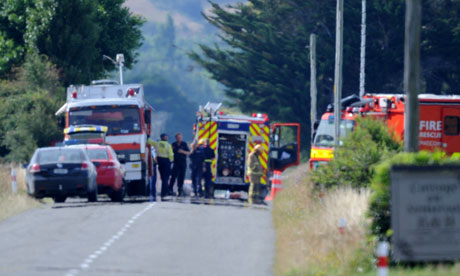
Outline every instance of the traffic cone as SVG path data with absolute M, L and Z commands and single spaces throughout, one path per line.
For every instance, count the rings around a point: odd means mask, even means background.
M 282 185 L 281 174 L 283 172 L 275 170 L 274 172 L 273 170 L 273 176 L 271 180 L 272 184 L 271 190 L 271 194 L 264 199 L 267 201 L 272 201 L 275 197 L 278 192 L 283 189 Z

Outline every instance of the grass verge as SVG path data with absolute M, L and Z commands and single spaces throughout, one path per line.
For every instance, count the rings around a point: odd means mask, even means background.
M 273 217 L 277 236 L 276 245 L 276 256 L 274 270 L 275 275 L 281 275 L 292 276 L 296 275 L 317 276 L 376 275 L 374 260 L 374 245 L 366 238 L 370 223 L 365 216 L 368 208 L 370 191 L 365 189 L 359 191 L 348 188 L 339 188 L 328 191 L 321 197 L 313 191 L 313 187 L 309 179 L 309 172 L 308 165 L 303 165 L 282 176 L 284 189 L 274 200 Z M 403 268 L 393 268 L 389 271 L 391 276 L 426 276 L 438 275 L 443 276 L 460 275 L 460 265 L 454 266 L 428 266 L 424 268 L 407 269 Z M 346 222 L 345 232 L 342 234 L 339 230 L 339 221 L 344 218 Z
M 28 196 L 26 192 L 25 177 L 25 170 L 18 166 L 14 165 L 2 164 L 4 165 L 0 165 L 0 221 L 24 211 L 41 205 L 40 202 Z M 17 175 L 17 184 L 18 190 L 16 194 L 12 193 L 11 178 L 11 168 L 15 168 Z

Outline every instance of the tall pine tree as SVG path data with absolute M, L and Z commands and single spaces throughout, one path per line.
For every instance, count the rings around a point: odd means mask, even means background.
M 319 112 L 323 112 L 326 104 L 333 101 L 333 89 L 335 46 L 335 14 L 336 0 L 249 0 L 248 2 L 225 7 L 212 3 L 211 11 L 203 15 L 208 21 L 219 29 L 223 45 L 200 45 L 202 52 L 193 52 L 190 56 L 211 73 L 213 78 L 225 85 L 227 95 L 243 112 L 266 111 L 274 120 L 301 122 L 304 130 L 303 141 L 304 147 L 308 148 L 309 126 L 309 60 L 308 39 L 311 33 L 317 34 L 317 59 Z M 403 93 L 404 25 L 405 4 L 404 0 L 367 0 L 366 91 L 370 93 Z M 440 94 L 457 94 L 457 88 L 460 84 L 460 68 L 454 65 L 460 63 L 460 56 L 456 54 L 460 44 L 460 1 L 427 1 L 423 2 L 422 41 L 421 50 L 423 87 L 421 92 Z M 358 93 L 359 82 L 361 10 L 361 1 L 346 1 L 344 15 L 344 46 L 343 91 L 344 96 Z

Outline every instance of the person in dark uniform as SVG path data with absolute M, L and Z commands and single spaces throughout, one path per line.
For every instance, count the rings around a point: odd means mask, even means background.
M 169 189 L 168 185 L 171 171 L 171 164 L 174 160 L 174 157 L 171 145 L 168 142 L 168 138 L 167 134 L 160 134 L 161 141 L 157 142 L 150 139 L 149 138 L 148 143 L 154 146 L 157 153 L 158 168 L 159 170 L 162 182 L 161 189 L 161 198 L 162 200 L 168 195 Z
M 156 192 L 157 173 L 157 165 L 158 161 L 157 158 L 157 154 L 156 150 L 154 146 L 151 146 L 151 150 L 153 166 L 153 173 L 151 178 L 150 179 L 150 197 L 151 201 L 156 201 L 156 196 L 157 190 Z
M 214 150 L 210 147 L 208 138 L 207 140 L 206 138 L 204 146 L 204 150 L 205 164 L 203 172 L 203 176 L 205 180 L 205 198 L 211 198 L 214 196 L 211 194 L 212 176 L 213 178 L 212 171 L 212 163 L 215 158 L 215 154 Z
M 192 186 L 194 193 L 195 196 L 202 196 L 202 190 L 201 186 L 204 164 L 205 157 L 204 154 L 204 149 L 200 143 L 196 144 L 195 141 L 192 145 L 192 150 L 190 155 L 191 165 L 190 163 L 191 170 Z M 204 143 L 204 141 L 200 142 Z
M 174 186 L 177 178 L 178 195 L 183 197 L 183 187 L 186 170 L 187 161 L 186 158 L 190 154 L 190 150 L 186 142 L 182 140 L 183 138 L 182 133 L 177 133 L 175 137 L 176 141 L 172 144 L 172 148 L 174 155 L 174 159 L 171 177 L 169 185 L 169 190 L 172 195 Z

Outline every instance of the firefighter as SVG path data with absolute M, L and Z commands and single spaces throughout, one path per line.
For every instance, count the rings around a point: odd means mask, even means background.
M 203 171 L 203 176 L 205 180 L 205 198 L 210 198 L 214 196 L 212 194 L 211 196 L 212 174 L 212 163 L 215 157 L 215 155 L 214 150 L 210 147 L 209 143 L 209 139 L 204 140 L 204 153 L 205 161 Z
M 257 204 L 264 204 L 263 191 L 263 186 L 261 183 L 261 178 L 264 174 L 264 170 L 259 159 L 260 155 L 263 151 L 263 146 L 259 144 L 254 147 L 254 148 L 248 157 L 248 174 L 250 181 L 249 194 L 248 199 L 250 204 L 254 203 Z
M 169 185 L 169 190 L 172 195 L 174 186 L 177 178 L 178 196 L 183 196 L 183 187 L 186 170 L 187 161 L 186 158 L 190 154 L 190 150 L 186 142 L 182 140 L 183 138 L 182 133 L 177 133 L 175 137 L 176 141 L 172 145 L 174 155 L 174 159 L 171 177 Z
M 200 140 L 200 142 L 196 143 L 192 143 L 192 150 L 190 156 L 191 162 L 190 166 L 191 168 L 192 188 L 193 186 L 194 195 L 198 197 L 202 195 L 202 191 L 201 186 L 203 171 L 205 157 L 204 154 L 204 149 L 201 144 L 204 144 L 204 140 Z
M 171 164 L 174 160 L 174 156 L 171 145 L 168 142 L 168 135 L 164 133 L 160 135 L 161 141 L 155 142 L 149 139 L 149 143 L 155 147 L 157 153 L 158 167 L 160 175 L 162 181 L 161 190 L 161 199 L 163 200 L 168 195 L 169 191 L 168 184 L 171 172 Z

